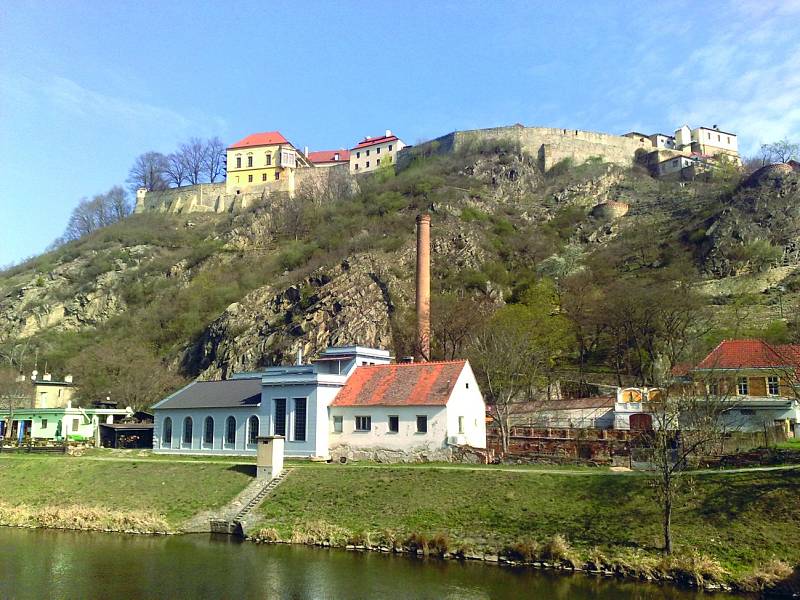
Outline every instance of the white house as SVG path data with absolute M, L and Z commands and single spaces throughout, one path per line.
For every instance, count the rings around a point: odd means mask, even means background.
M 346 456 L 351 453 L 364 454 L 398 451 L 435 458 L 450 446 L 467 445 L 479 448 L 486 448 L 486 407 L 473 372 L 467 360 L 444 362 L 405 363 L 359 367 L 333 401 L 330 408 L 331 429 L 330 446 L 331 456 Z
M 386 130 L 385 135 L 376 137 L 367 136 L 360 143 L 350 150 L 349 160 L 351 174 L 357 174 L 374 171 L 382 166 L 395 163 L 397 153 L 406 145 L 390 130 Z
M 419 363 L 415 365 L 391 365 L 389 351 L 355 346 L 328 349 L 310 364 L 268 368 L 259 372 L 235 374 L 232 379 L 220 381 L 195 381 L 153 406 L 155 421 L 153 447 L 156 453 L 251 455 L 256 454 L 256 437 L 276 434 L 285 437 L 285 455 L 293 457 L 329 457 L 332 443 L 340 445 L 341 438 L 332 414 L 334 401 L 352 378 L 362 381 L 362 371 L 376 370 L 381 366 L 408 369 L 408 373 L 425 373 L 436 365 L 461 364 L 461 369 L 448 367 L 446 371 L 450 379 L 441 381 L 423 377 L 422 381 L 438 393 L 442 386 L 464 382 L 463 392 L 449 394 L 444 405 L 436 404 L 441 396 L 434 394 L 418 415 L 430 416 L 430 435 L 406 437 L 401 447 L 429 446 L 434 439 L 439 449 L 449 442 L 485 447 L 485 429 L 482 421 L 485 405 L 468 363 Z M 479 411 L 481 415 L 480 429 L 477 433 L 466 419 Z M 449 415 L 454 419 L 439 437 L 442 415 Z M 340 428 L 344 428 L 346 407 L 336 414 Z M 451 395 L 460 412 L 448 412 Z M 360 445 L 370 446 L 372 438 L 360 436 Z M 359 395 L 370 394 L 378 395 L 378 391 L 364 388 Z M 460 434 L 458 416 L 465 417 L 460 427 L 465 433 Z M 462 403 L 470 405 L 470 411 L 459 408 Z M 360 412 L 358 416 L 374 416 L 371 412 Z M 374 417 L 376 425 L 380 422 L 377 412 Z M 354 419 L 347 427 L 356 428 Z

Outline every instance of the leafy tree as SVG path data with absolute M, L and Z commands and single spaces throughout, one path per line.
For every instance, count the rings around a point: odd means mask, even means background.
M 512 415 L 515 405 L 522 403 L 536 403 L 544 400 L 542 392 L 552 380 L 554 364 L 570 345 L 570 334 L 568 324 L 564 318 L 555 313 L 555 292 L 551 283 L 546 280 L 528 290 L 524 303 L 505 306 L 497 311 L 473 337 L 467 354 L 481 383 L 489 404 L 493 410 L 493 417 L 500 431 L 503 451 L 508 451 Z
M 167 161 L 166 157 L 160 153 L 151 151 L 138 156 L 130 170 L 127 182 L 133 192 L 140 188 L 144 188 L 149 191 L 157 191 L 167 189 L 168 185 L 166 177 Z

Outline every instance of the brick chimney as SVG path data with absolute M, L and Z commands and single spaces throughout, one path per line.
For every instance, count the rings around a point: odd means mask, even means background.
M 417 257 L 416 280 L 416 306 L 417 328 L 417 344 L 418 360 L 425 362 L 430 361 L 430 223 L 431 219 L 429 214 L 420 214 L 417 218 Z

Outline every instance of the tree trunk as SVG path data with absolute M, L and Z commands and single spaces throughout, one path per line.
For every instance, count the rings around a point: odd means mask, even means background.
M 668 555 L 672 554 L 671 516 L 672 510 L 672 500 L 670 492 L 664 502 L 663 526 L 664 540 L 664 554 Z

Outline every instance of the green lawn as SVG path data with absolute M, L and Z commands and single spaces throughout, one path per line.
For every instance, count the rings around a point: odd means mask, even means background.
M 447 535 L 451 541 L 494 550 L 525 539 L 544 540 L 561 533 L 582 553 L 596 546 L 610 552 L 635 549 L 656 553 L 661 545 L 660 514 L 650 495 L 647 478 L 637 474 L 556 475 L 539 473 L 396 468 L 390 467 L 367 469 L 354 466 L 329 465 L 316 468 L 297 468 L 259 510 L 259 526 L 276 529 L 282 537 L 310 522 L 323 522 L 355 532 L 378 532 L 389 529 L 401 534 Z M 696 549 L 715 558 L 732 573 L 742 572 L 754 564 L 777 558 L 795 564 L 800 563 L 800 546 L 796 539 L 800 517 L 800 469 L 780 471 L 695 475 L 692 492 L 674 514 L 674 532 L 678 549 Z
M 170 463 L 166 461 L 101 461 L 65 456 L 0 456 L 0 503 L 13 506 L 23 505 L 28 508 L 80 506 L 156 514 L 164 517 L 171 526 L 175 527 L 199 511 L 224 505 L 252 480 L 251 468 L 222 463 L 212 464 Z

